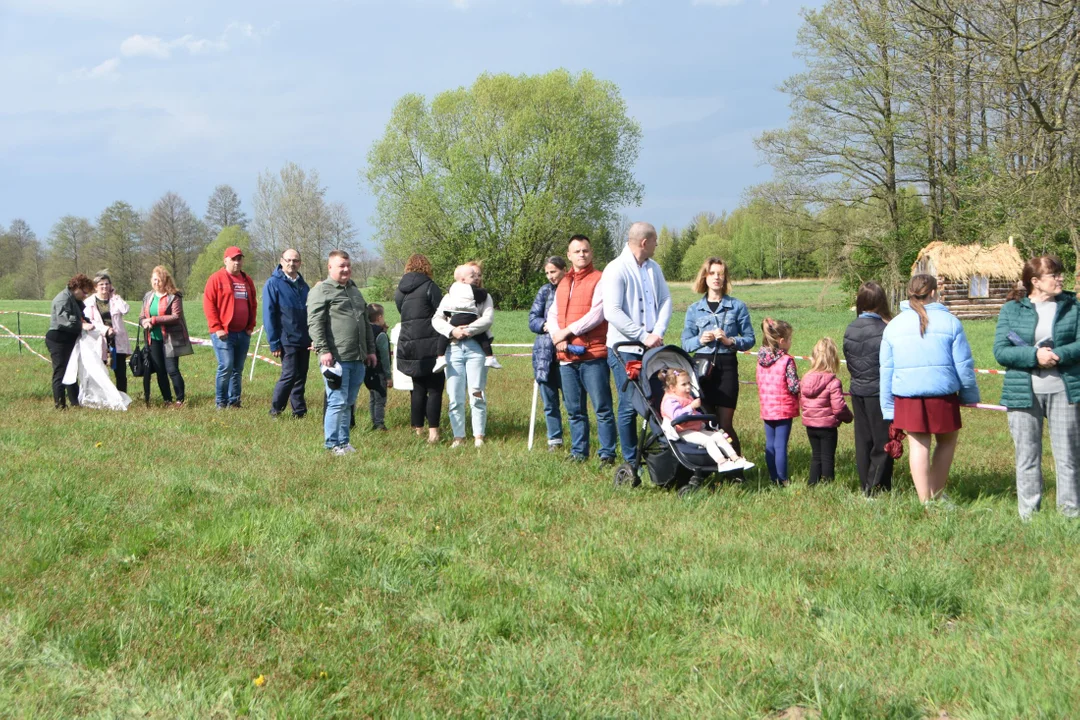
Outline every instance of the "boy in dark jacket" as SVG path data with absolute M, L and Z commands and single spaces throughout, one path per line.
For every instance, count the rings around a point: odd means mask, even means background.
M 383 306 L 377 303 L 371 303 L 367 307 L 368 318 L 374 332 L 377 361 L 375 366 L 369 369 L 364 382 L 370 393 L 369 407 L 372 423 L 372 430 L 387 431 L 385 424 L 385 409 L 387 398 L 387 390 L 392 383 L 389 373 L 391 367 L 390 346 Z

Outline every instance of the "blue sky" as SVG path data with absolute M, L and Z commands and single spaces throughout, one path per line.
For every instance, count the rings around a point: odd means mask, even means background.
M 632 218 L 681 227 L 697 212 L 734 209 L 744 188 L 769 177 L 751 142 L 762 130 L 786 123 L 788 99 L 775 88 L 801 65 L 792 55 L 803 2 L 788 0 L 331 0 L 239 2 L 132 0 L 0 0 L 0 225 L 22 216 L 43 239 L 54 222 L 66 213 L 94 218 L 110 203 L 122 199 L 143 210 L 170 189 L 182 195 L 201 217 L 213 186 L 226 182 L 238 190 L 249 216 L 257 174 L 292 161 L 319 172 L 330 199 L 346 203 L 363 239 L 370 238 L 374 200 L 357 178 L 372 142 L 381 135 L 394 102 L 405 93 L 433 94 L 471 83 L 481 72 L 538 73 L 560 67 L 590 71 L 617 84 L 644 133 L 636 174 L 646 188 L 642 206 L 625 210 Z

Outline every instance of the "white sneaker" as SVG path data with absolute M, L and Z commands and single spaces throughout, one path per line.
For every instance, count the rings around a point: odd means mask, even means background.
M 446 366 L 447 362 L 445 356 L 439 356 L 436 361 L 432 371 L 433 373 L 442 372 Z
M 337 456 L 343 456 L 347 454 L 343 446 L 335 446 L 337 447 L 330 448 L 329 451 L 332 455 Z
M 484 444 L 484 438 L 482 437 L 475 437 L 474 440 L 474 446 L 478 448 L 483 446 Z
M 495 356 L 488 356 L 485 361 L 485 366 L 490 368 L 497 369 L 503 369 L 503 366 L 500 364 Z

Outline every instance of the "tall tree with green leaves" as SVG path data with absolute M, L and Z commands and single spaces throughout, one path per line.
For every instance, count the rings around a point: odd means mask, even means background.
M 372 146 L 364 175 L 377 199 L 376 228 L 386 257 L 393 262 L 420 250 L 429 256 L 443 281 L 458 263 L 474 258 L 484 262 L 485 283 L 504 307 L 527 305 L 542 279 L 540 269 L 546 256 L 564 251 L 566 239 L 576 233 L 601 236 L 609 229 L 619 207 L 639 204 L 643 189 L 631 173 L 639 151 L 641 129 L 629 116 L 617 87 L 590 74 L 558 70 L 536 76 L 482 75 L 469 87 L 439 93 L 430 103 L 420 95 L 407 95 L 397 102 L 384 135 Z
M 148 289 L 149 277 L 143 277 L 145 269 L 141 252 L 141 218 L 131 205 L 123 201 L 117 201 L 106 208 L 97 219 L 97 244 L 100 250 L 101 264 L 109 270 L 114 287 L 123 297 L 132 297 L 141 296 L 143 290 Z

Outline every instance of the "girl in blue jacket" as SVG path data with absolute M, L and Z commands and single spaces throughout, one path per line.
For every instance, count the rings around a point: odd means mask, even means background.
M 944 498 L 944 490 L 961 427 L 960 404 L 977 403 L 980 399 L 970 346 L 960 322 L 938 299 L 936 278 L 921 274 L 912 277 L 908 287 L 908 301 L 900 304 L 901 312 L 885 328 L 880 349 L 880 400 L 883 418 L 910 435 L 909 460 L 913 481 L 922 502 Z M 937 443 L 931 459 L 931 438 Z

